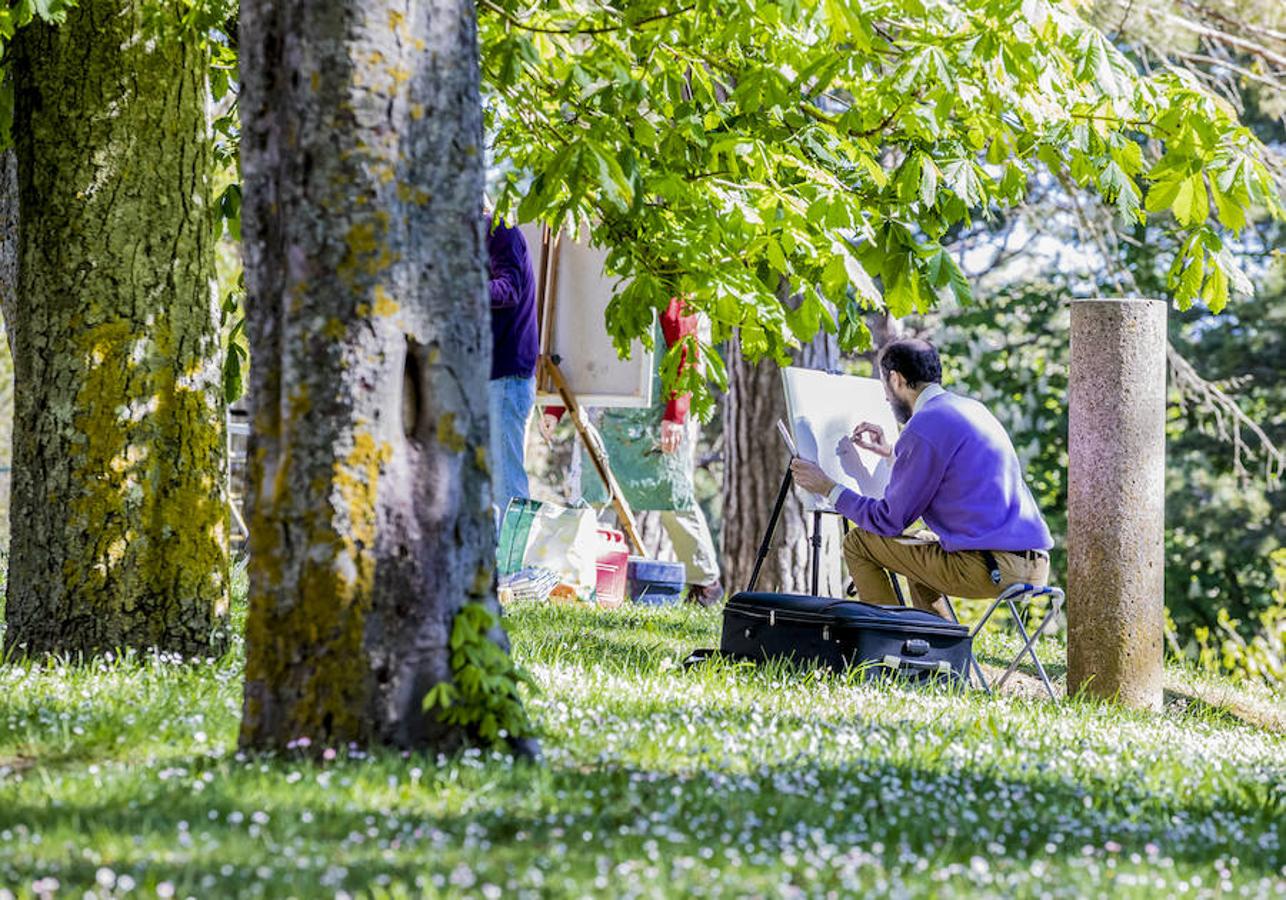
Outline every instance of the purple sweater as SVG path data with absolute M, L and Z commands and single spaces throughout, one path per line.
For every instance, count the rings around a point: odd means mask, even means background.
M 1020 551 L 1051 548 L 1052 539 L 1035 501 L 1024 480 L 1020 463 L 1004 428 L 980 402 L 944 392 L 926 402 L 911 418 L 896 441 L 890 482 L 882 499 L 865 498 L 850 490 L 843 491 L 836 503 L 838 511 L 864 530 L 886 536 L 897 536 L 919 517 L 939 536 L 944 551 L 966 550 Z
M 502 221 L 492 231 L 489 217 L 486 221 L 490 277 L 490 296 L 493 345 L 491 380 L 513 376 L 530 377 L 534 374 L 538 351 L 535 293 L 535 280 L 526 242 L 520 229 L 507 227 Z

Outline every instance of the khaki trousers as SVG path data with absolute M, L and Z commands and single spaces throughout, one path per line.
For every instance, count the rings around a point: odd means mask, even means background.
M 937 541 L 886 537 L 855 528 L 848 532 L 843 545 L 844 556 L 860 599 L 872 604 L 893 605 L 897 603 L 889 573 L 894 572 L 907 577 L 914 606 L 950 618 L 942 596 L 961 598 L 994 598 L 1009 585 L 1016 582 L 1027 582 L 1038 586 L 1048 583 L 1049 559 L 1043 556 L 1030 561 L 1024 554 L 1001 551 L 991 551 L 1001 572 L 1000 584 L 993 583 L 981 551 L 946 552 Z
M 676 559 L 684 564 L 687 583 L 704 586 L 715 584 L 720 580 L 720 573 L 712 537 L 707 522 L 699 505 L 694 502 L 692 508 L 687 510 L 666 510 L 660 512 L 660 521 L 672 544 Z

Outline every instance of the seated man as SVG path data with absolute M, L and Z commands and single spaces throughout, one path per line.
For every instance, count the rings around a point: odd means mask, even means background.
M 941 366 L 936 349 L 924 340 L 898 340 L 881 349 L 878 364 L 886 396 L 903 428 L 894 449 L 877 426 L 864 422 L 855 427 L 851 440 L 858 446 L 894 460 L 888 486 L 882 499 L 866 498 L 836 484 L 814 463 L 796 458 L 791 465 L 796 482 L 805 489 L 829 498 L 832 506 L 857 526 L 844 540 L 844 555 L 861 601 L 889 605 L 897 601 L 887 569 L 907 576 L 915 606 L 950 618 L 943 595 L 970 598 L 995 597 L 1012 582 L 1047 583 L 1051 536 L 1023 476 L 1018 458 L 1004 428 L 981 403 L 945 391 L 941 385 Z M 939 540 L 909 540 L 901 536 L 905 528 L 921 517 Z

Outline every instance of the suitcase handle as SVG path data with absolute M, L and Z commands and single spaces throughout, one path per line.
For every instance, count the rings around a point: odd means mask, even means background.
M 934 662 L 925 660 L 907 659 L 887 654 L 882 661 L 883 665 L 894 670 L 902 669 L 935 672 L 949 676 L 954 673 L 949 661 L 945 660 Z
M 930 649 L 929 643 L 922 639 L 910 639 L 905 641 L 902 647 L 902 651 L 905 655 L 913 657 L 919 657 L 927 655 Z

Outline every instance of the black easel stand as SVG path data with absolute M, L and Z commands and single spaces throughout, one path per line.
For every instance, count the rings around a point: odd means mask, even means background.
M 820 532 L 822 517 L 821 510 L 814 510 L 813 515 L 813 531 L 811 541 L 812 546 L 811 563 L 811 596 L 818 596 L 819 588 L 820 561 L 822 546 L 822 537 Z
M 766 532 L 760 545 L 746 590 L 748 592 L 753 591 L 758 579 L 762 565 L 766 557 L 778 518 L 793 481 L 793 475 L 788 465 L 779 490 Z
M 771 540 L 783 506 L 793 481 L 792 471 L 787 467 L 767 528 L 758 550 L 752 573 L 746 588 L 747 593 L 753 591 L 758 580 L 763 563 L 770 548 Z M 822 510 L 813 510 L 813 527 L 811 539 L 811 596 L 818 596 L 820 581 L 820 561 L 822 544 L 821 529 Z M 890 578 L 896 596 L 900 605 L 905 606 L 906 602 L 896 576 L 889 572 Z M 841 516 L 843 532 L 847 534 L 849 528 L 847 519 Z
M 789 466 L 786 470 L 765 534 L 759 548 L 746 591 L 754 591 L 763 563 L 770 548 L 771 540 L 783 506 L 793 481 L 793 476 Z M 813 512 L 813 531 L 811 539 L 811 595 L 817 597 L 820 583 L 820 563 L 822 540 L 820 530 L 822 513 L 818 510 Z

